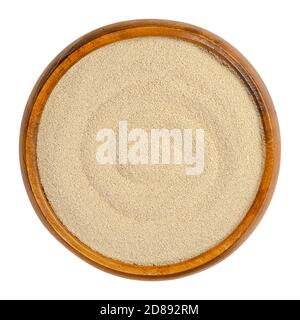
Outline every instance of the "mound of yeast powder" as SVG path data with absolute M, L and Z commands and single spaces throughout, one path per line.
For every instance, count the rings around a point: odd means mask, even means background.
M 67 71 L 52 92 L 45 106 L 39 127 L 37 153 L 40 176 L 46 195 L 54 211 L 65 226 L 86 245 L 106 256 L 126 262 L 142 265 L 161 265 L 179 262 L 196 256 L 219 243 L 235 229 L 247 212 L 253 201 L 258 189 L 264 165 L 264 145 L 262 125 L 257 107 L 247 88 L 238 75 L 219 59 L 205 49 L 185 41 L 161 37 L 146 37 L 119 41 L 94 51 L 83 58 Z M 128 133 L 134 128 L 141 128 L 147 133 L 149 158 L 151 152 L 150 133 L 153 128 L 178 129 L 183 133 L 185 129 L 202 129 L 204 133 L 204 166 L 201 174 L 191 175 L 186 174 L 187 163 L 153 164 L 149 163 L 137 164 L 128 161 L 118 162 L 118 152 L 120 121 L 126 121 Z M 103 127 L 115 133 L 116 161 L 112 159 L 111 163 L 101 164 L 97 159 L 102 141 L 98 134 Z M 132 144 L 130 138 L 127 142 L 128 149 Z

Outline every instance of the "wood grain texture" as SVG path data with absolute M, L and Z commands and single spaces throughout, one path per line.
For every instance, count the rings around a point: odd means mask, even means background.
M 163 20 L 134 20 L 110 25 L 91 32 L 77 40 L 61 52 L 48 66 L 37 82 L 29 98 L 23 117 L 20 133 L 20 161 L 23 178 L 26 189 L 33 206 L 39 217 L 47 228 L 57 239 L 78 256 L 97 267 L 116 274 L 141 279 L 161 279 L 174 277 L 205 268 L 219 261 L 227 256 L 244 241 L 261 219 L 271 199 L 275 187 L 278 174 L 280 158 L 280 143 L 279 128 L 275 110 L 270 96 L 263 82 L 255 70 L 245 58 L 233 47 L 217 36 L 203 29 L 183 23 Z M 198 256 L 184 262 L 161 266 L 142 266 L 124 263 L 104 256 L 85 245 L 68 230 L 60 221 L 51 207 L 44 192 L 39 176 L 36 151 L 38 128 L 44 106 L 52 90 L 67 70 L 81 58 L 96 49 L 119 40 L 142 36 L 164 36 L 187 40 L 207 48 L 224 59 L 238 72 L 245 83 L 249 88 L 256 102 L 262 118 L 265 138 L 265 165 L 259 189 L 251 207 L 242 221 L 230 235 L 216 246 Z

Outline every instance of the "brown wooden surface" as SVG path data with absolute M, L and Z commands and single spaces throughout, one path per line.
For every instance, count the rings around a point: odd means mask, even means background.
M 272 196 L 278 175 L 280 156 L 280 140 L 278 122 L 271 98 L 265 86 L 256 71 L 240 53 L 226 42 L 217 36 L 201 28 L 178 22 L 162 20 L 135 20 L 111 25 L 93 31 L 82 37 L 70 45 L 55 58 L 46 69 L 37 82 L 29 98 L 24 114 L 20 134 L 20 160 L 22 173 L 27 192 L 34 208 L 42 221 L 51 233 L 68 248 L 80 257 L 97 267 L 120 275 L 146 279 L 159 279 L 176 276 L 202 269 L 222 259 L 231 253 L 250 233 L 258 223 L 266 209 Z M 62 224 L 49 204 L 40 181 L 37 164 L 36 147 L 38 127 L 43 109 L 50 93 L 64 73 L 81 58 L 92 51 L 103 46 L 116 41 L 141 36 L 165 36 L 188 40 L 207 48 L 220 56 L 236 69 L 250 89 L 256 101 L 263 121 L 266 149 L 266 157 L 265 166 L 260 186 L 254 202 L 243 220 L 231 234 L 218 245 L 196 257 L 180 263 L 161 266 L 141 266 L 125 263 L 108 258 L 94 251 L 80 241 L 69 231 Z

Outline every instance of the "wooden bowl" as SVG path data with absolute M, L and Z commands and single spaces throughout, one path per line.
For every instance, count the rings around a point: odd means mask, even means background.
M 280 158 L 280 139 L 277 118 L 271 98 L 263 82 L 255 70 L 245 58 L 233 47 L 217 36 L 203 29 L 183 23 L 163 20 L 135 20 L 111 25 L 96 30 L 89 33 L 74 42 L 65 49 L 50 63 L 37 82 L 30 96 L 24 114 L 20 134 L 20 160 L 22 173 L 26 189 L 33 206 L 39 217 L 51 233 L 63 244 L 73 252 L 86 261 L 97 267 L 120 275 L 146 279 L 160 279 L 166 277 L 171 277 L 202 269 L 219 261 L 230 254 L 236 247 L 242 243 L 261 219 L 271 199 L 275 186 L 278 174 Z M 250 90 L 256 102 L 262 119 L 265 138 L 265 165 L 258 192 L 249 210 L 241 222 L 231 234 L 219 244 L 207 251 L 189 260 L 175 264 L 159 266 L 142 266 L 124 263 L 107 257 L 93 250 L 84 244 L 69 231 L 60 221 L 51 207 L 43 190 L 38 171 L 36 146 L 39 122 L 46 102 L 52 90 L 67 70 L 81 58 L 96 49 L 119 40 L 142 36 L 164 36 L 187 40 L 207 48 L 227 61 L 239 74 Z

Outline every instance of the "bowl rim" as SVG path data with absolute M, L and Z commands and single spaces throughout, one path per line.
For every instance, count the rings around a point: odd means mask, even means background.
M 82 259 L 103 270 L 122 276 L 139 279 L 150 280 L 172 278 L 205 269 L 223 259 L 233 252 L 250 234 L 260 221 L 272 197 L 278 177 L 280 160 L 280 137 L 278 121 L 272 100 L 261 78 L 253 67 L 240 52 L 218 36 L 202 28 L 181 22 L 167 20 L 144 19 L 121 22 L 102 27 L 84 35 L 68 46 L 49 64 L 36 83 L 27 102 L 21 125 L 19 146 L 21 171 L 26 190 L 37 215 L 50 232 L 64 245 Z M 265 163 L 260 185 L 254 201 L 243 219 L 233 232 L 220 243 L 203 253 L 193 258 L 177 263 L 159 266 L 146 266 L 131 264 L 109 258 L 93 250 L 84 244 L 63 225 L 49 204 L 41 183 L 37 166 L 36 147 L 38 128 L 44 106 L 52 90 L 63 75 L 69 68 L 87 54 L 105 45 L 121 40 L 146 36 L 159 36 L 172 37 L 189 41 L 206 48 L 223 59 L 233 67 L 248 87 L 256 102 L 263 124 L 265 143 Z

